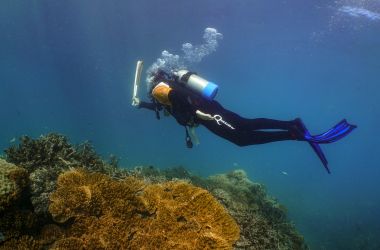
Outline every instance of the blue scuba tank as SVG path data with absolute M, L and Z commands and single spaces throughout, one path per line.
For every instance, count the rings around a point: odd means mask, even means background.
M 218 85 L 203 78 L 197 75 L 193 72 L 189 72 L 188 70 L 180 70 L 174 73 L 178 78 L 179 82 L 180 82 L 187 88 L 200 95 L 206 99 L 208 100 L 212 100 L 216 95 L 218 90 Z

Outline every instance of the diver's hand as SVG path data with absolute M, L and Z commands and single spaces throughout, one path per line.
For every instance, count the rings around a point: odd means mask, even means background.
M 133 97 L 132 100 L 132 106 L 137 107 L 139 107 L 140 103 L 140 99 L 137 97 Z
M 196 113 L 197 117 L 203 120 L 214 120 L 214 117 L 209 114 L 204 113 L 199 110 L 196 110 Z

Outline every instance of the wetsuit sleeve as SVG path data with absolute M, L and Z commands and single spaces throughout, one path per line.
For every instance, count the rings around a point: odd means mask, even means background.
M 143 108 L 155 111 L 156 109 L 156 104 L 152 103 L 144 102 L 145 101 L 140 101 L 139 106 L 138 104 L 138 108 Z

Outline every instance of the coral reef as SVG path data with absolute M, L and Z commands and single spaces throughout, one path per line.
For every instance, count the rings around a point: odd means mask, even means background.
M 5 150 L 6 160 L 17 165 L 25 168 L 30 173 L 37 169 L 42 167 L 53 168 L 63 168 L 80 166 L 92 171 L 96 171 L 100 172 L 105 171 L 106 166 L 99 156 L 98 156 L 90 143 L 86 142 L 76 146 L 71 145 L 66 137 L 62 135 L 54 133 L 40 136 L 38 139 L 33 139 L 27 136 L 22 136 L 20 139 L 20 143 L 12 146 Z
M 235 219 L 240 226 L 241 236 L 235 245 L 235 249 L 308 249 L 302 236 L 296 230 L 287 218 L 286 213 L 286 209 L 274 199 L 268 196 L 263 185 L 250 181 L 247 176 L 244 170 L 235 170 L 226 174 L 211 176 L 205 179 L 191 174 L 187 170 L 182 167 L 177 167 L 161 171 L 158 169 L 151 166 L 147 167 L 137 167 L 131 171 L 132 175 L 143 177 L 150 182 L 157 183 L 163 180 L 181 179 L 185 179 L 197 186 L 202 187 L 210 191 L 226 208 Z
M 24 168 L 29 172 L 31 199 L 35 212 L 41 216 L 46 217 L 48 216 L 49 195 L 54 191 L 56 185 L 56 181 L 59 174 L 73 167 L 81 167 L 91 171 L 106 173 L 113 176 L 118 176 L 123 175 L 123 171 L 117 168 L 115 158 L 111 158 L 112 164 L 105 163 L 95 151 L 90 142 L 85 142 L 76 146 L 71 145 L 65 136 L 54 133 L 50 133 L 37 139 L 32 139 L 27 136 L 20 137 L 20 143 L 12 146 L 5 150 L 5 157 L 7 161 L 15 164 Z
M 7 241 L 21 236 L 31 231 L 35 228 L 37 220 L 36 216 L 28 207 L 28 199 L 24 200 L 27 195 L 28 173 L 24 168 L 17 167 L 16 165 L 9 163 L 2 159 L 0 159 L 0 242 Z
M 57 225 L 53 224 L 46 224 L 42 229 L 38 238 L 39 245 L 40 244 L 44 246 L 53 244 L 56 241 L 64 237 L 64 230 Z
M 64 236 L 64 231 L 59 226 L 52 224 L 48 224 L 43 227 L 39 235 L 35 236 L 27 235 L 18 235 L 17 237 L 13 237 L 2 245 L 0 245 L 0 250 L 23 250 L 27 249 L 30 250 L 53 249 L 52 246 L 56 241 L 61 240 Z M 53 248 L 56 249 L 68 249 L 66 248 Z M 74 247 L 70 248 L 74 250 Z
M 137 197 L 136 193 L 141 191 L 143 187 L 143 182 L 135 178 L 129 177 L 121 181 L 112 180 L 110 177 L 99 173 L 89 173 L 82 170 L 73 170 L 60 175 L 57 181 L 57 189 L 50 197 L 51 203 L 49 207 L 49 211 L 52 215 L 55 221 L 61 223 L 66 222 L 67 220 L 81 216 L 94 216 L 98 217 L 108 213 L 121 213 L 125 216 L 132 213 L 126 213 L 129 211 L 142 209 L 142 204 Z
M 181 181 L 158 184 L 145 184 L 132 176 L 120 181 L 113 180 L 102 174 L 87 173 L 82 171 L 70 171 L 61 175 L 58 180 L 57 190 L 51 197 L 52 202 L 49 210 L 56 221 L 62 223 L 74 218 L 74 223 L 68 228 L 66 233 L 67 237 L 57 241 L 53 247 L 74 245 L 78 249 L 78 244 L 86 249 L 92 249 L 96 247 L 103 249 L 121 249 L 125 248 L 138 249 L 231 249 L 232 245 L 239 237 L 239 229 L 234 220 L 222 206 L 205 190 L 194 186 L 186 182 Z
M 129 172 L 130 175 L 139 178 L 144 179 L 145 182 L 152 183 L 161 183 L 166 181 L 177 180 L 183 180 L 191 182 L 193 185 L 207 189 L 208 185 L 208 181 L 204 178 L 193 174 L 188 171 L 182 166 L 178 166 L 165 169 L 161 170 L 152 166 L 137 166 L 132 169 Z
M 0 245 L 0 249 L 5 250 L 26 250 L 24 249 L 33 250 L 38 250 L 42 249 L 42 248 L 39 242 L 35 240 L 34 239 L 32 236 L 24 235 L 17 239 L 14 238 L 6 242 L 1 246 Z
M 180 181 L 172 181 L 159 184 L 149 185 L 144 189 L 143 200 L 152 221 L 147 228 L 147 230 L 136 232 L 136 241 L 143 242 L 146 236 L 150 237 L 154 243 L 156 237 L 160 238 L 164 236 L 159 233 L 165 231 L 165 237 L 174 239 L 162 245 L 152 245 L 153 249 L 159 247 L 170 249 L 230 249 L 232 245 L 239 237 L 239 229 L 235 221 L 227 212 L 224 207 L 220 205 L 210 193 L 204 189 L 192 185 L 186 182 Z M 138 243 L 136 247 L 142 244 Z
M 13 164 L 9 163 L 2 159 L 0 159 L 0 212 L 4 210 L 8 207 L 20 197 L 24 187 L 28 184 L 28 174 L 26 170 L 17 166 Z
M 298 234 L 293 225 L 287 220 L 286 213 L 286 209 L 275 200 L 267 196 L 265 189 L 262 185 L 251 182 L 243 170 L 236 170 L 226 174 L 212 176 L 208 178 L 208 188 L 221 203 L 224 204 L 230 213 L 236 220 L 240 226 L 241 232 L 241 237 L 237 243 L 235 249 L 307 249 L 302 236 Z
M 71 146 L 66 137 L 56 134 L 49 134 L 34 140 L 25 136 L 20 139 L 20 143 L 5 150 L 6 155 L 0 158 L 0 249 L 232 249 L 308 249 L 304 241 L 287 218 L 286 209 L 275 200 L 267 195 L 264 186 L 250 181 L 243 170 L 236 170 L 229 173 L 203 178 L 192 174 L 180 166 L 164 170 L 160 170 L 152 166 L 142 166 L 129 170 L 117 168 L 117 158 L 113 156 L 109 163 L 104 162 L 88 142 Z M 2 158 L 16 165 L 5 162 Z
M 0 214 L 0 231 L 2 235 L 2 240 L 0 240 L 0 243 L 7 240 L 17 238 L 23 235 L 34 231 L 37 227 L 37 218 L 35 214 L 30 210 L 18 207 L 19 206 L 14 206 Z

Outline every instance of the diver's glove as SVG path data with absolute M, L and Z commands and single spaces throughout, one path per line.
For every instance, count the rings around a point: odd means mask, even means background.
M 140 108 L 140 99 L 137 97 L 133 97 L 132 100 L 132 106 L 139 108 Z

